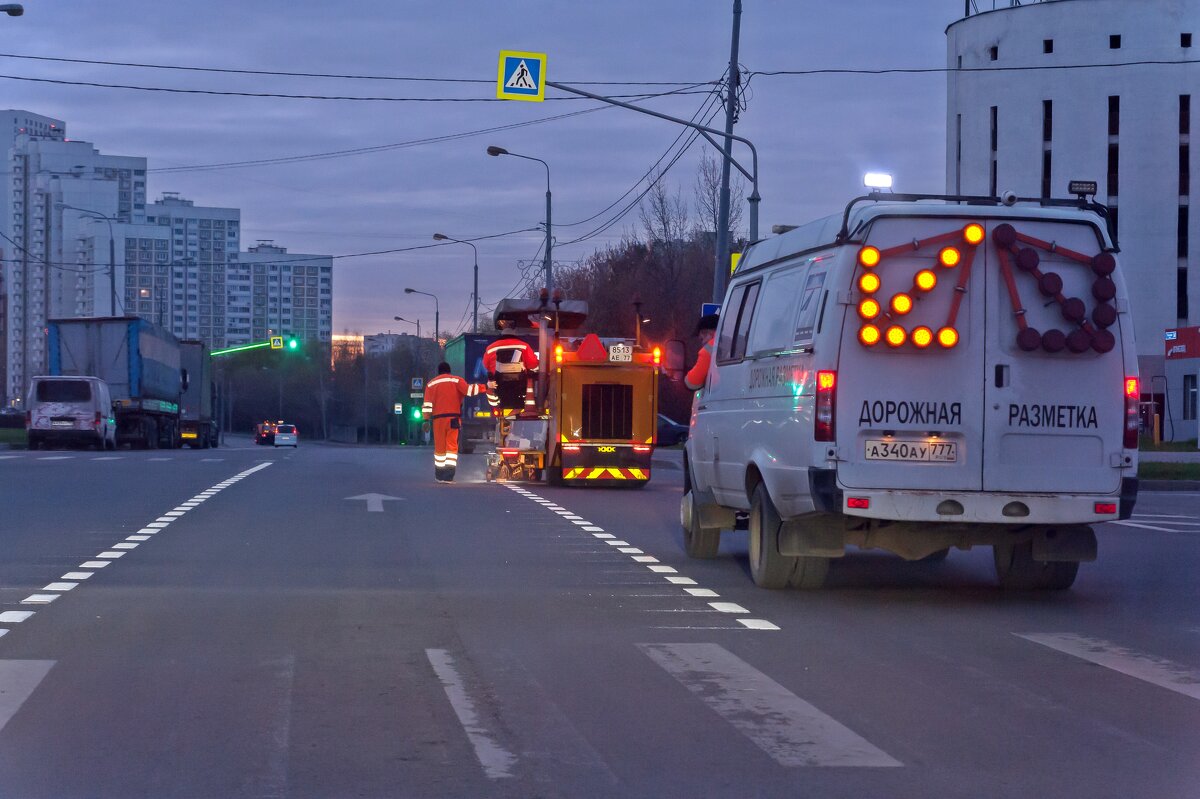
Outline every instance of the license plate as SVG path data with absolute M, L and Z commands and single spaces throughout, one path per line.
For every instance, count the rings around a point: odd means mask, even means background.
M 51 423 L 51 427 L 59 427 L 72 428 L 76 425 L 74 421 L 70 421 L 52 420 Z
M 632 362 L 633 349 L 631 346 L 622 344 L 614 344 L 609 346 L 609 360 L 612 362 Z
M 880 461 L 928 462 L 953 463 L 957 462 L 957 442 L 949 441 L 930 442 L 926 441 L 869 440 L 865 442 L 865 460 Z

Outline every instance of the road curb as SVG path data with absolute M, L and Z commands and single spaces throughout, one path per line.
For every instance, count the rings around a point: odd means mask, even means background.
M 1182 491 L 1200 491 L 1200 481 L 1190 480 L 1139 480 L 1139 491 L 1165 492 Z

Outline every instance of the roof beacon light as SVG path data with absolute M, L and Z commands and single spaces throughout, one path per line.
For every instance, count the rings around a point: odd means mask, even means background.
M 901 293 L 894 296 L 891 301 L 891 307 L 894 312 L 899 315 L 904 315 L 910 312 L 913 306 L 913 301 L 909 294 Z
M 859 250 L 858 258 L 859 263 L 866 268 L 873 268 L 881 261 L 881 253 L 876 247 L 870 246 L 865 246 Z
M 914 283 L 917 289 L 927 292 L 933 289 L 937 283 L 937 278 L 935 273 L 930 270 L 921 270 L 914 276 Z
M 955 347 L 959 339 L 959 334 L 956 329 L 949 327 L 944 327 L 939 330 L 937 336 L 939 344 L 944 348 L 949 349 Z
M 896 325 L 889 327 L 885 334 L 888 345 L 894 348 L 902 346 L 905 342 L 907 338 L 907 334 L 903 327 Z
M 563 364 L 563 346 L 560 344 L 556 344 L 554 350 L 555 360 L 557 364 Z
M 881 284 L 880 278 L 875 273 L 865 273 L 860 278 L 859 283 L 859 287 L 861 291 L 867 294 L 873 293 L 879 289 Z
M 893 186 L 893 177 L 890 173 L 874 172 L 869 172 L 864 175 L 863 183 L 865 187 L 871 189 L 891 189 Z
M 961 260 L 961 253 L 956 247 L 945 247 L 939 252 L 938 257 L 939 262 L 943 267 L 952 268 L 957 266 Z
M 985 231 L 982 225 L 975 223 L 971 223 L 966 226 L 963 231 L 964 239 L 967 243 L 974 246 L 982 243 L 985 237 Z
M 861 328 L 859 335 L 860 342 L 865 346 L 870 347 L 875 346 L 880 340 L 882 336 L 880 329 L 874 325 L 866 325 Z
M 652 353 L 653 361 L 654 365 L 661 365 L 662 355 L 662 351 L 660 347 L 657 346 L 653 348 Z
M 911 338 L 913 345 L 920 349 L 923 349 L 929 346 L 933 339 L 933 333 L 930 328 L 922 326 L 915 329 L 912 333 Z
M 860 302 L 858 308 L 859 315 L 866 320 L 870 320 L 878 317 L 881 311 L 881 307 L 878 301 L 872 298 L 868 298 Z

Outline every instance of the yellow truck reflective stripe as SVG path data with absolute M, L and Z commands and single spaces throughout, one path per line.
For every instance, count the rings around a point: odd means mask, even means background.
M 587 476 L 587 479 L 595 479 L 603 477 L 607 470 L 602 467 L 593 469 Z
M 648 479 L 648 474 L 644 471 L 640 469 L 633 468 L 629 469 L 630 474 L 633 479 L 643 480 Z
M 615 478 L 621 480 L 627 479 L 623 473 L 621 469 L 615 468 L 607 469 L 611 475 Z

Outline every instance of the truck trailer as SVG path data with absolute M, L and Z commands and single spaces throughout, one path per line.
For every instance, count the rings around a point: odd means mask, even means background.
M 48 363 L 50 375 L 93 377 L 103 381 L 109 387 L 116 424 L 116 443 L 148 448 L 175 448 L 180 446 L 180 402 L 186 383 L 181 361 L 179 342 L 170 332 L 144 319 L 129 316 L 61 319 L 48 321 Z
M 219 444 L 218 426 L 214 414 L 216 403 L 216 388 L 209 349 L 204 342 L 196 340 L 180 341 L 181 368 L 186 376 L 186 386 L 182 394 L 180 432 L 182 442 L 192 448 L 216 448 Z

